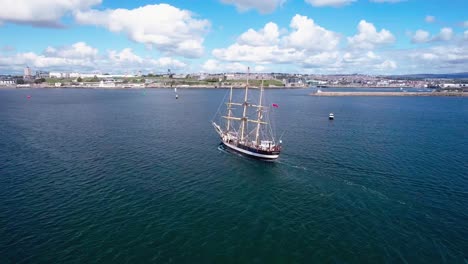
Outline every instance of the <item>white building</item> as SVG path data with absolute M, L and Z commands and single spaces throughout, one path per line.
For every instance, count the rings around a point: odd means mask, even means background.
M 102 81 L 101 79 L 99 86 L 100 87 L 106 87 L 111 88 L 116 87 L 116 84 L 112 81 Z
M 24 76 L 22 76 L 26 79 L 27 79 L 31 78 L 32 74 L 32 72 L 30 68 L 29 67 L 25 67 L 27 68 L 24 68 Z
M 460 84 L 450 83 L 446 83 L 442 84 L 442 87 L 445 88 L 460 88 L 461 86 Z
M 0 86 L 5 86 L 14 85 L 15 83 L 15 81 L 13 80 L 0 80 Z
M 67 78 L 67 74 L 69 77 L 69 74 L 60 72 L 50 72 L 49 75 L 50 78 Z

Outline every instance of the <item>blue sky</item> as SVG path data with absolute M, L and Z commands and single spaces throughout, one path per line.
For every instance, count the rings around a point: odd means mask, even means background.
M 280 72 L 325 74 L 346 73 L 378 74 L 443 73 L 468 71 L 468 1 L 463 0 L 217 0 L 133 1 L 99 0 L 0 0 L 0 74 L 21 73 L 25 65 L 37 70 L 76 72 L 92 72 L 133 73 L 137 71 L 148 72 L 164 72 L 169 68 L 179 73 L 200 72 L 228 72 L 245 71 L 248 65 L 256 72 Z

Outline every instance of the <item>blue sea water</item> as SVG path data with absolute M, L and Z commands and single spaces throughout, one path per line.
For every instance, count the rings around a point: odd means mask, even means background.
M 277 135 L 283 134 L 283 151 L 278 162 L 262 162 L 228 152 L 219 147 L 219 139 L 209 123 L 227 91 L 222 89 L 179 89 L 179 100 L 170 89 L 123 90 L 45 89 L 4 90 L 0 91 L 0 263 L 141 263 L 145 262 L 236 263 L 309 263 L 313 262 L 362 263 L 468 263 L 468 99 L 457 97 L 318 97 L 308 96 L 312 89 L 284 90 L 266 90 L 270 101 L 280 105 L 274 112 Z M 335 113 L 335 121 L 328 121 L 328 112 Z

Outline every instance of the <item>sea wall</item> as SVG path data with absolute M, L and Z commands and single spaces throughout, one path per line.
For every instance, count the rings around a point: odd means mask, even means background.
M 468 96 L 468 93 L 458 92 L 314 92 L 316 93 L 312 93 L 309 95 L 316 96 L 326 97 L 339 96 L 464 96 Z

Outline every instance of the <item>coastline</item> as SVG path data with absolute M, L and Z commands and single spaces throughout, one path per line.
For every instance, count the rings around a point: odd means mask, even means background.
M 352 96 L 366 96 L 370 97 L 375 96 L 373 97 L 382 96 L 418 96 L 422 97 L 439 96 L 465 97 L 468 97 L 468 93 L 464 92 L 321 92 L 317 93 L 311 93 L 310 96 L 325 97 L 329 97 Z
M 171 89 L 175 88 L 182 89 L 227 89 L 231 88 L 231 86 L 220 86 L 198 85 L 185 85 L 175 86 L 150 86 L 152 85 L 144 86 L 99 86 L 83 85 L 63 86 L 39 85 L 32 85 L 30 86 L 0 86 L 0 89 L 101 89 L 126 90 L 149 89 Z M 310 87 L 288 86 L 267 86 L 263 89 L 305 89 Z M 232 86 L 232 88 L 235 89 L 242 89 L 246 86 Z M 249 86 L 249 88 L 257 89 L 260 87 L 254 86 Z

